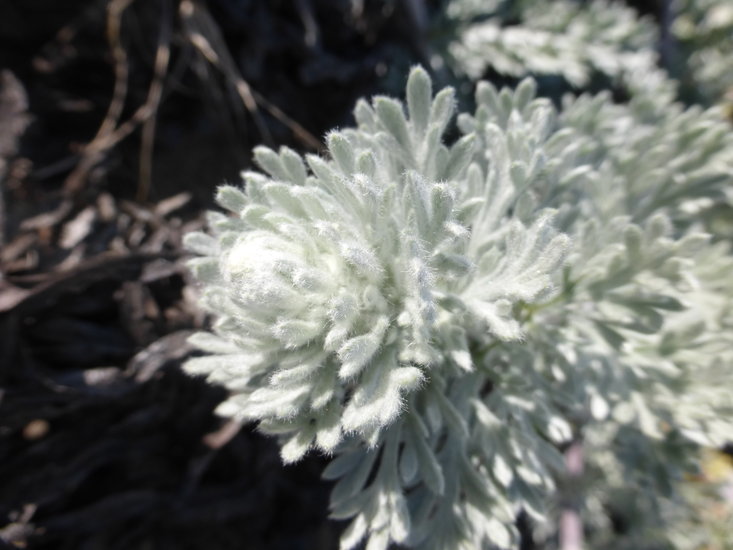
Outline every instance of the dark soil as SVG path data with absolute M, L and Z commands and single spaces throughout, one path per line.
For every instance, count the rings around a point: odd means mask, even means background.
M 401 4 L 387 1 L 260 0 L 5 0 L 0 3 L 0 373 L 0 547 L 51 549 L 282 549 L 325 550 L 337 548 L 340 524 L 327 520 L 329 485 L 319 479 L 325 458 L 311 457 L 294 467 L 282 467 L 276 442 L 212 414 L 226 392 L 183 374 L 180 364 L 193 354 L 185 338 L 208 323 L 196 306 L 196 289 L 182 265 L 181 235 L 200 226 L 216 185 L 237 179 L 238 172 L 250 164 L 252 146 L 262 143 L 314 152 L 326 130 L 348 123 L 355 98 L 395 86 L 393 73 L 420 58 L 409 14 Z

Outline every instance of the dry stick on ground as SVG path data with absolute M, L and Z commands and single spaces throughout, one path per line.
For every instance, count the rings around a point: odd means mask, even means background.
M 229 53 L 216 23 L 204 6 L 191 0 L 183 0 L 180 5 L 180 14 L 188 41 L 199 50 L 203 57 L 222 72 L 226 78 L 232 82 L 246 108 L 251 114 L 264 141 L 272 144 L 272 138 L 259 112 L 258 104 L 262 105 L 271 115 L 291 130 L 296 137 L 306 146 L 317 151 L 322 147 L 321 142 L 301 125 L 287 115 L 280 109 L 254 90 L 241 76 L 234 61 Z
M 170 0 L 164 0 L 161 30 L 156 55 L 154 77 L 145 103 L 137 109 L 130 119 L 119 125 L 119 120 L 125 103 L 129 73 L 127 54 L 120 40 L 122 13 L 136 0 L 111 0 L 108 9 L 107 35 L 115 62 L 115 82 L 113 96 L 106 115 L 96 135 L 83 151 L 81 160 L 65 181 L 64 192 L 73 195 L 81 189 L 89 173 L 100 161 L 106 152 L 129 135 L 141 124 L 145 125 L 143 129 L 139 186 L 137 195 L 139 200 L 146 198 L 149 191 L 155 121 L 149 122 L 156 115 L 163 93 L 163 85 L 170 58 Z M 190 0 L 183 0 L 180 4 L 179 11 L 188 40 L 203 56 L 206 60 L 221 71 L 234 85 L 245 106 L 251 113 L 261 135 L 266 142 L 272 143 L 272 138 L 258 110 L 258 103 L 262 104 L 270 114 L 290 129 L 303 144 L 315 150 L 321 149 L 321 142 L 302 126 L 251 88 L 239 74 L 235 64 L 224 43 L 215 21 L 204 7 Z
M 163 86 L 168 69 L 170 58 L 170 45 L 172 32 L 170 0 L 161 0 L 161 26 L 159 34 L 154 65 L 154 76 L 150 86 L 146 104 L 156 105 L 151 115 L 143 124 L 139 164 L 139 180 L 136 198 L 140 203 L 147 200 L 152 184 L 152 161 L 156 123 L 157 108 L 160 104 L 163 90 Z
M 78 35 L 80 30 L 87 27 L 92 19 L 96 17 L 97 10 L 104 10 L 109 0 L 95 0 L 71 21 L 60 29 L 52 40 L 41 48 L 41 54 L 35 57 L 32 62 L 35 70 L 41 73 L 48 73 L 54 70 L 53 52 L 68 49 L 73 49 L 72 42 Z M 72 153 L 66 156 L 40 167 L 33 167 L 33 179 L 38 181 L 48 179 L 72 169 L 78 164 L 80 153 Z
M 323 149 L 323 144 L 315 136 L 294 120 L 287 115 L 279 108 L 255 90 L 251 91 L 257 101 L 264 106 L 271 115 L 291 130 L 296 137 L 306 146 L 314 150 L 319 150 Z
M 107 35 L 113 57 L 115 78 L 113 93 L 106 115 L 92 141 L 84 148 L 80 162 L 68 177 L 64 187 L 66 192 L 72 194 L 78 191 L 82 186 L 90 170 L 96 165 L 103 153 L 109 146 L 109 136 L 117 125 L 122 112 L 127 94 L 129 67 L 127 60 L 127 54 L 121 43 L 120 36 L 122 14 L 134 0 L 112 0 L 107 9 Z
M 152 118 L 156 113 L 162 96 L 163 80 L 167 71 L 170 55 L 170 33 L 165 27 L 171 23 L 163 21 L 156 56 L 154 77 L 145 103 L 139 107 L 131 117 L 120 125 L 119 120 L 126 96 L 129 71 L 126 52 L 120 41 L 121 18 L 124 11 L 134 0 L 112 0 L 108 9 L 108 37 L 115 61 L 115 85 L 112 99 L 106 116 L 95 137 L 84 149 L 81 160 L 66 180 L 64 189 L 67 194 L 73 194 L 80 190 L 89 173 L 108 150 L 128 136 L 140 125 Z
M 10 161 L 16 155 L 18 148 L 18 142 L 30 120 L 26 113 L 28 106 L 27 93 L 20 82 L 10 71 L 4 70 L 0 72 L 0 251 L 5 245 L 6 214 L 4 199 L 6 177 L 11 170 Z M 0 283 L 2 279 L 2 271 L 0 265 Z
M 122 112 L 127 94 L 127 86 L 129 74 L 129 66 L 127 60 L 127 53 L 121 42 L 121 26 L 123 12 L 136 0 L 112 0 L 108 7 L 107 26 L 107 33 L 114 60 L 115 81 L 112 100 L 109 106 L 108 111 L 94 139 L 110 134 L 117 125 Z
M 307 47 L 314 48 L 320 40 L 320 31 L 314 15 L 312 6 L 310 0 L 296 0 L 296 6 L 305 31 L 304 40 Z
M 252 116 L 260 134 L 269 145 L 273 143 L 272 137 L 261 115 L 248 83 L 239 75 L 236 66 L 227 49 L 217 25 L 212 17 L 204 7 L 196 2 L 189 0 L 183 0 L 179 7 L 179 12 L 187 39 L 202 55 L 209 63 L 218 68 L 230 79 L 234 82 L 237 91 L 243 103 Z

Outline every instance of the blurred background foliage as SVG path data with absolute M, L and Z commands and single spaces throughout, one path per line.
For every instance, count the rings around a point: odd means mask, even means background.
M 438 86 L 454 85 L 467 109 L 478 79 L 511 86 L 528 74 L 538 78 L 540 93 L 560 103 L 562 95 L 609 90 L 620 103 L 639 93 L 651 98 L 672 94 L 685 103 L 722 109 L 733 121 L 733 4 L 728 0 L 553 0 L 63 0 L 3 0 L 0 4 L 0 69 L 4 70 L 3 92 L 15 86 L 15 126 L 24 128 L 13 147 L 1 148 L 4 213 L 1 232 L 9 241 L 30 232 L 45 243 L 41 225 L 26 221 L 51 211 L 53 225 L 71 221 L 103 195 L 130 201 L 145 209 L 183 191 L 189 195 L 184 218 L 195 218 L 210 205 L 214 187 L 226 181 L 237 181 L 239 171 L 251 165 L 251 150 L 256 144 L 288 145 L 300 151 L 320 151 L 322 137 L 329 129 L 352 124 L 351 110 L 357 98 L 379 93 L 400 95 L 409 66 L 420 63 L 431 71 Z M 725 550 L 733 548 L 733 472 L 730 449 L 707 450 L 687 474 L 681 495 L 651 500 L 674 527 L 662 533 L 645 519 L 652 516 L 638 495 L 604 486 L 604 472 L 587 472 L 588 480 L 617 513 L 607 521 L 594 522 L 591 498 L 586 525 L 594 548 Z M 723 205 L 710 215 L 710 229 L 721 239 L 733 239 L 733 208 Z M 83 529 L 70 538 L 74 548 L 117 548 L 111 538 L 93 543 Z M 42 260 L 4 273 L 34 277 L 52 269 Z M 536 533 L 523 549 L 555 547 L 554 533 Z M 19 524 L 19 502 L 6 485 L 9 526 Z M 206 548 L 232 548 L 236 537 L 222 537 Z M 10 535 L 7 527 L 0 530 L 0 540 L 26 541 L 25 535 Z M 105 497 L 87 486 L 87 501 Z M 177 547 L 174 534 L 158 547 Z M 324 549 L 336 539 L 320 534 Z M 13 449 L 21 454 L 31 447 L 18 443 Z M 6 426 L 0 437 L 21 432 Z M 16 380 L 8 369 L 0 380 Z M 230 460 L 224 467 L 242 473 Z M 213 405 L 201 413 L 210 417 Z

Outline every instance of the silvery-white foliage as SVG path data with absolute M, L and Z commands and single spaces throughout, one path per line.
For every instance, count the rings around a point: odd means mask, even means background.
M 202 304 L 217 317 L 212 331 L 192 339 L 207 355 L 188 361 L 186 369 L 232 390 L 218 411 L 223 415 L 259 423 L 260 430 L 280 437 L 284 462 L 296 461 L 312 448 L 335 456 L 323 475 L 336 481 L 331 498 L 332 517 L 351 520 L 341 539 L 342 550 L 354 548 L 365 538 L 367 550 L 385 550 L 392 542 L 423 549 L 517 548 L 516 515 L 524 510 L 538 528 L 553 514 L 557 480 L 564 470 L 561 445 L 580 436 L 588 442 L 589 465 L 609 462 L 623 484 L 629 440 L 652 452 L 673 437 L 688 443 L 718 444 L 733 433 L 731 254 L 725 243 L 712 243 L 699 222 L 700 207 L 725 200 L 731 188 L 732 134 L 715 111 L 685 110 L 668 102 L 660 106 L 642 94 L 629 105 L 615 105 L 605 96 L 569 99 L 560 113 L 549 101 L 535 98 L 535 83 L 525 79 L 514 92 L 482 83 L 477 88 L 475 113 L 457 117 L 462 137 L 448 147 L 441 139 L 456 110 L 450 87 L 433 96 L 428 74 L 418 67 L 409 74 L 405 104 L 383 96 L 357 103 L 357 127 L 328 134 L 326 155 L 301 157 L 289 149 L 256 148 L 255 159 L 264 173 L 244 172 L 244 187 L 222 186 L 216 198 L 230 214 L 211 213 L 208 233 L 188 234 L 185 244 L 200 256 L 189 263 L 202 285 Z M 628 480 L 659 481 L 642 467 Z
M 453 0 L 446 6 L 446 14 L 457 27 L 455 39 L 448 46 L 449 62 L 460 72 L 475 80 L 483 76 L 488 68 L 508 76 L 521 77 L 531 74 L 540 75 L 559 75 L 576 87 L 586 87 L 594 74 L 602 74 L 631 86 L 646 85 L 647 76 L 643 73 L 654 73 L 657 59 L 655 48 L 658 32 L 656 26 L 646 18 L 640 18 L 636 12 L 620 3 L 610 0 L 594 0 L 587 2 L 564 0 L 553 2 L 550 10 L 546 2 L 534 0 L 495 0 L 488 2 L 472 0 Z
M 623 2 L 616 0 L 564 0 L 552 3 L 551 10 L 543 0 L 449 0 L 445 12 L 452 37 L 446 45 L 446 60 L 456 71 L 476 81 L 491 69 L 501 74 L 517 78 L 527 75 L 558 75 L 577 88 L 587 87 L 594 75 L 604 75 L 633 95 L 645 92 L 656 99 L 661 95 L 673 97 L 678 88 L 657 65 L 663 64 L 666 70 L 681 81 L 682 94 L 687 100 L 710 104 L 733 98 L 733 72 L 730 67 L 733 56 L 733 4 L 728 0 L 675 0 L 668 3 L 664 24 L 669 26 L 667 36 L 661 39 L 659 25 L 650 17 L 641 17 Z

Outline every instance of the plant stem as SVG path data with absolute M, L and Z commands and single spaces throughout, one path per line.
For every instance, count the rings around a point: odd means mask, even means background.
M 559 532 L 560 550 L 582 550 L 584 545 L 582 520 L 580 514 L 580 498 L 578 488 L 578 482 L 583 473 L 584 467 L 584 460 L 582 442 L 576 438 L 565 452 L 565 461 L 570 489 L 573 494 L 568 496 L 561 514 Z

